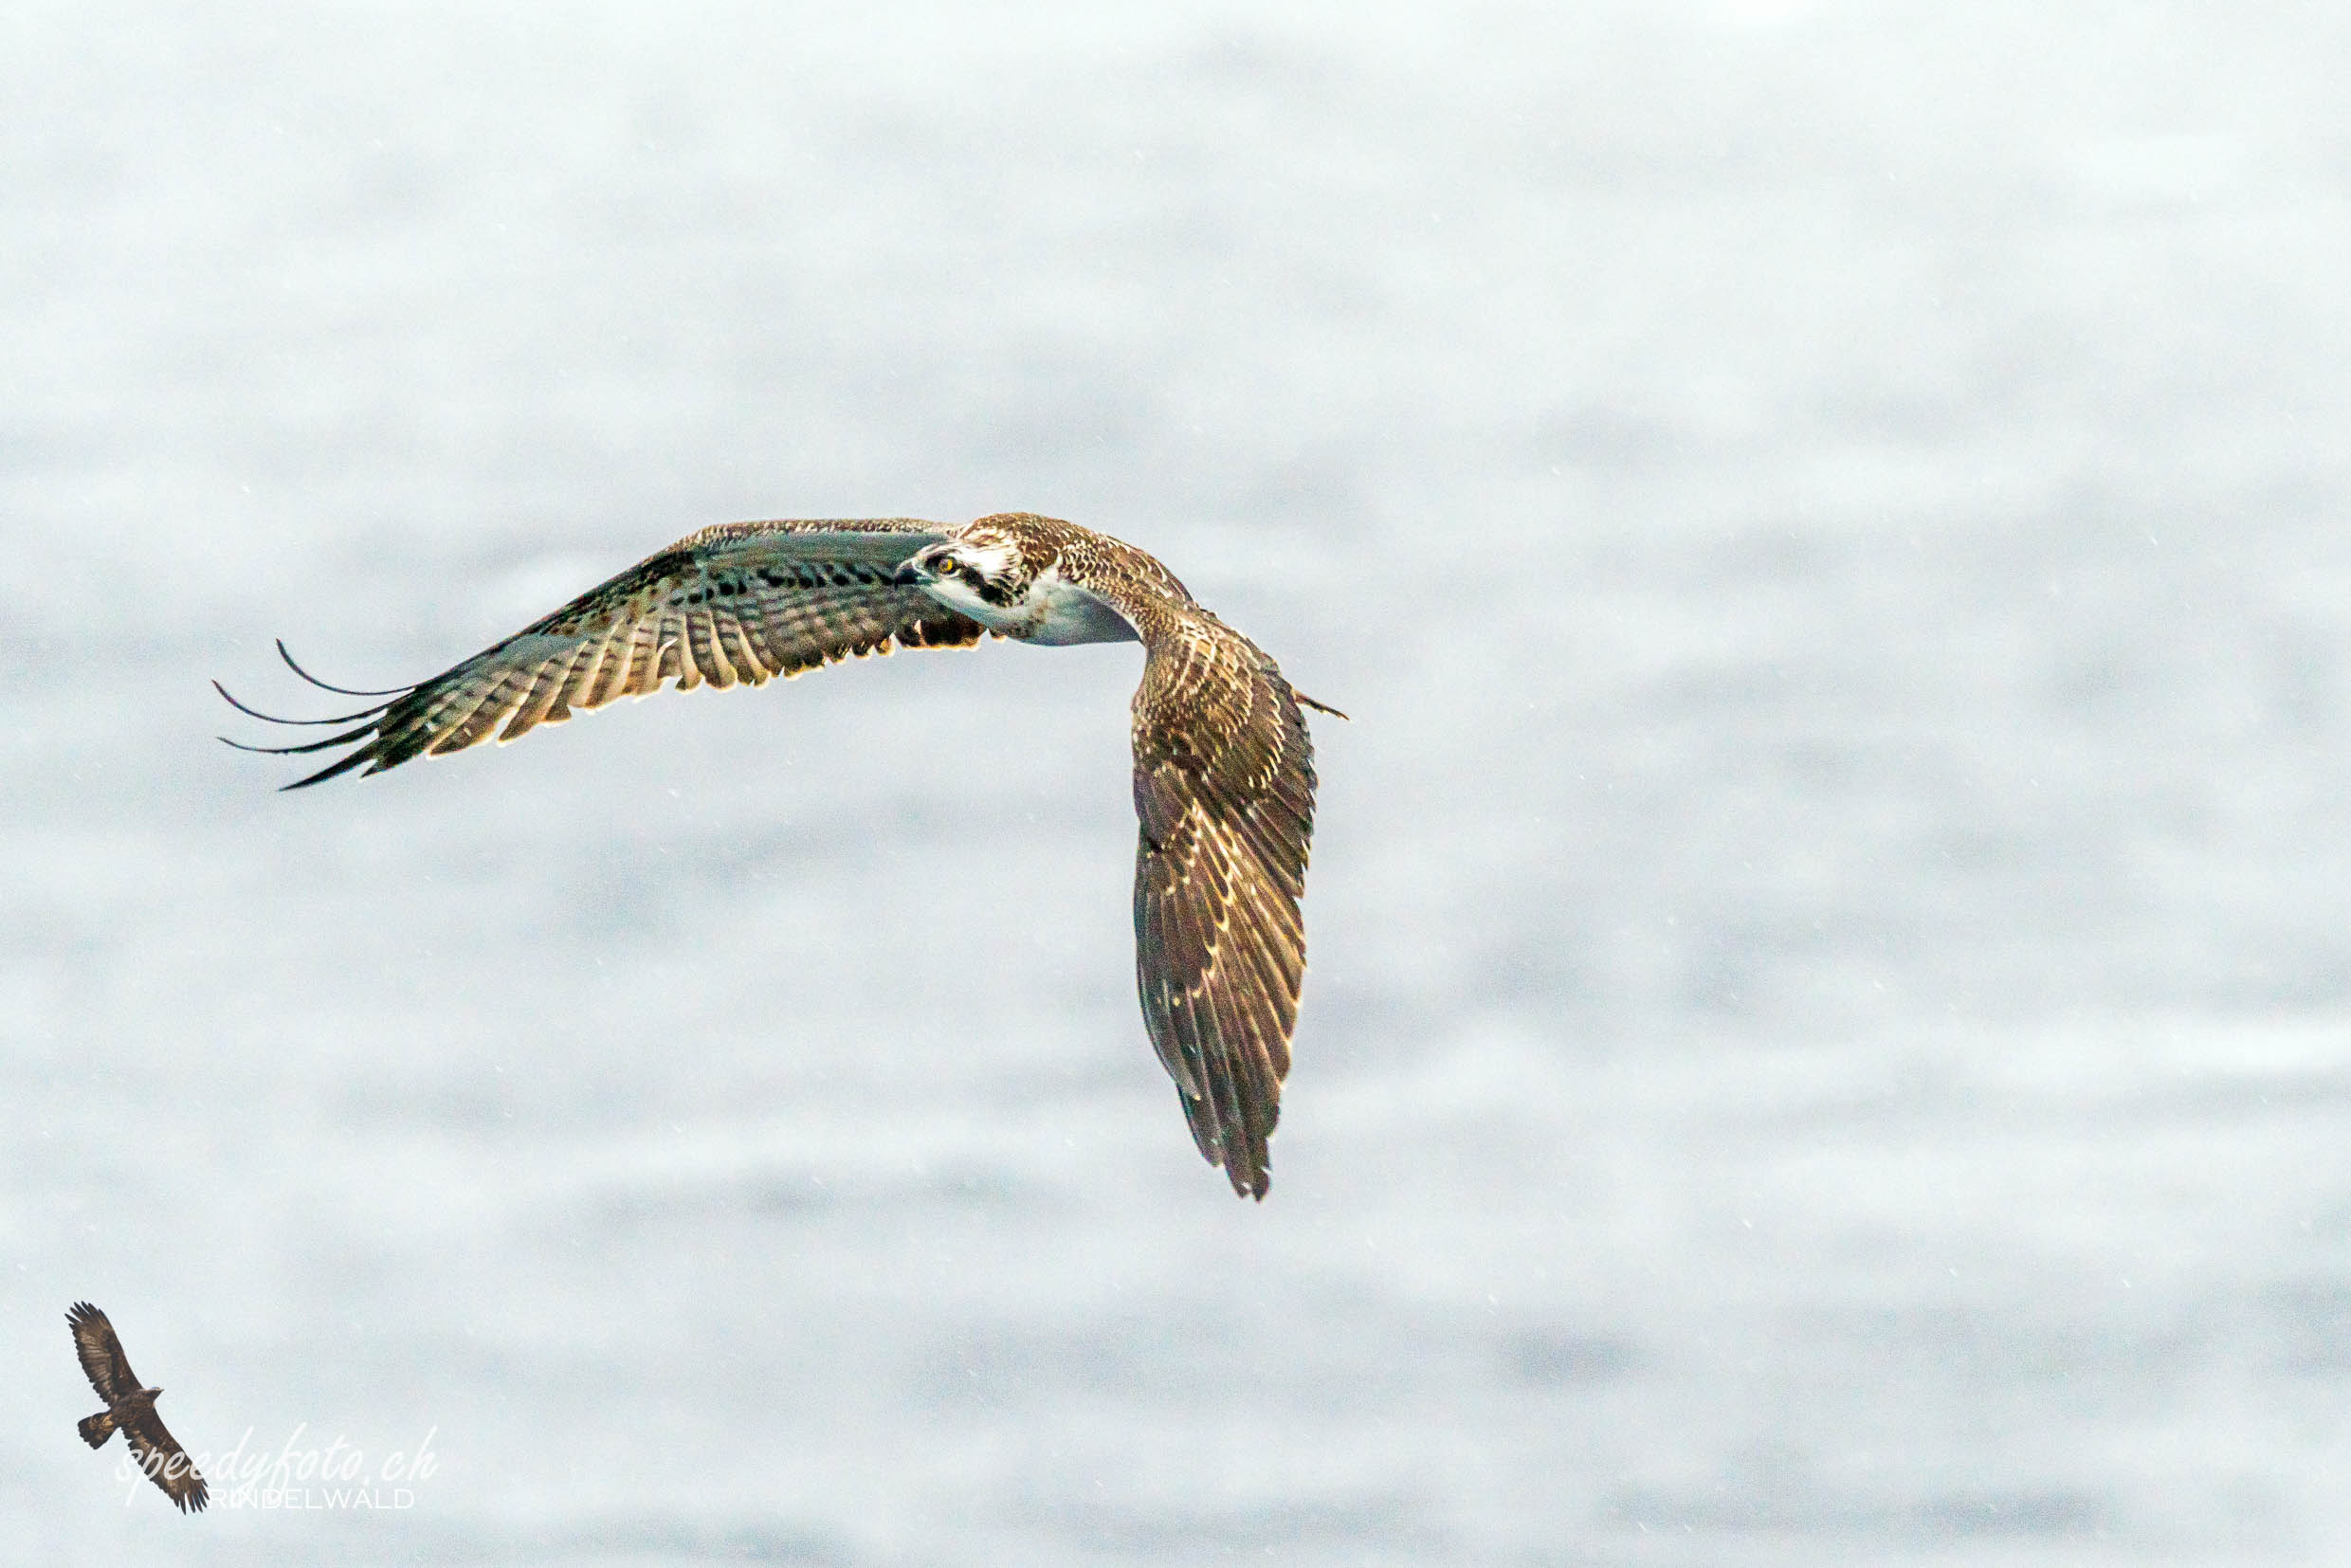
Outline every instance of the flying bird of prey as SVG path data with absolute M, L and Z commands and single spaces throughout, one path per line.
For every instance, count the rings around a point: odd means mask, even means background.
M 85 1301 L 71 1306 L 67 1316 L 81 1367 L 107 1409 L 79 1421 L 78 1432 L 93 1449 L 102 1447 L 117 1430 L 121 1431 L 142 1470 L 184 1512 L 204 1510 L 209 1497 L 206 1482 L 159 1418 L 155 1406 L 161 1388 L 143 1386 L 130 1366 L 107 1315 Z
M 378 691 L 326 689 L 386 701 L 335 719 L 281 720 L 220 693 L 240 710 L 273 722 L 357 725 L 311 743 L 243 749 L 287 754 L 354 748 L 288 789 L 519 737 L 616 699 L 674 687 L 757 685 L 855 655 L 975 644 L 988 634 L 1048 646 L 1139 640 L 1146 658 L 1132 706 L 1133 794 L 1140 830 L 1134 900 L 1139 989 L 1147 1033 L 1176 1085 L 1196 1146 L 1242 1195 L 1262 1199 L 1270 1186 L 1267 1149 L 1288 1065 L 1304 961 L 1301 908 L 1317 785 L 1303 705 L 1344 717 L 1293 688 L 1270 657 L 1203 608 L 1158 560 L 1128 544 L 1063 520 L 1011 512 L 955 526 L 910 519 L 770 521 L 713 526 L 681 539 L 494 646 L 415 685 Z

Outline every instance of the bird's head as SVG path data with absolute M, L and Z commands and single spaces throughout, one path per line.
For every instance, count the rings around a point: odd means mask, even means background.
M 919 587 L 936 601 L 1007 637 L 1046 646 L 1136 640 L 1138 634 L 1126 616 L 1084 583 L 1082 571 L 1074 578 L 1063 557 L 1063 543 L 1072 531 L 1068 525 L 1030 514 L 994 514 L 966 525 L 948 538 L 919 551 L 901 567 L 894 579 L 901 586 Z M 1171 576 L 1165 581 L 1182 593 Z
M 958 532 L 955 538 L 923 549 L 902 564 L 893 579 L 901 586 L 917 586 L 943 604 L 992 629 L 1010 629 L 1028 620 L 1027 597 L 1038 569 L 1026 559 L 1017 540 L 1000 531 L 976 523 Z

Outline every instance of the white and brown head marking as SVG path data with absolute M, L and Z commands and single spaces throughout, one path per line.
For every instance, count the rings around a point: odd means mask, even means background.
M 922 588 L 940 603 L 988 618 L 1010 611 L 1025 595 L 1034 576 L 1014 542 L 993 532 L 975 532 L 975 525 L 911 557 L 894 579 L 899 584 Z
M 729 524 L 692 534 L 482 652 L 412 687 L 351 694 L 386 700 L 336 719 L 271 722 L 351 726 L 312 743 L 244 749 L 302 754 L 354 748 L 287 789 L 518 737 L 621 697 L 675 687 L 758 685 L 843 659 L 903 647 L 969 646 L 991 634 L 1046 645 L 1139 640 L 1147 657 L 1132 706 L 1133 790 L 1139 829 L 1135 895 L 1138 984 L 1148 1035 L 1178 1091 L 1196 1146 L 1241 1194 L 1263 1198 L 1270 1184 L 1267 1149 L 1289 1061 L 1304 963 L 1301 910 L 1316 782 L 1303 705 L 1335 713 L 1294 690 L 1271 659 L 1204 609 L 1152 556 L 1103 534 L 1035 514 L 1006 512 L 955 527 L 907 518 Z

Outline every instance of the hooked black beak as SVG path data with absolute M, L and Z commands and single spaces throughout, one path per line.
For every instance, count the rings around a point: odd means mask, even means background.
M 928 580 L 928 574 L 910 560 L 899 568 L 892 580 L 895 587 L 917 587 Z

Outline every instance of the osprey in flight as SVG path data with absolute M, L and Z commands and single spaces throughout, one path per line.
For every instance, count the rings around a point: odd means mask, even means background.
M 387 701 L 335 719 L 283 721 L 220 694 L 242 711 L 274 722 L 357 725 L 310 744 L 243 748 L 286 754 L 355 748 L 286 789 L 519 737 L 538 725 L 663 687 L 757 685 L 849 657 L 905 647 L 965 647 L 989 634 L 1049 646 L 1139 640 L 1147 659 L 1132 705 L 1133 794 L 1140 830 L 1135 893 L 1138 984 L 1148 1034 L 1176 1086 L 1196 1146 L 1242 1195 L 1262 1199 L 1303 971 L 1303 897 L 1316 782 L 1303 705 L 1337 715 L 1286 683 L 1273 660 L 1206 610 L 1156 558 L 1125 543 L 1062 520 L 1012 512 L 955 527 L 913 519 L 772 521 L 712 526 L 678 541 L 487 649 L 416 685 L 378 692 L 326 688 Z
M 205 1481 L 156 1414 L 155 1401 L 162 1389 L 143 1386 L 131 1369 L 118 1340 L 104 1313 L 85 1301 L 72 1305 L 67 1316 L 81 1367 L 107 1409 L 80 1421 L 78 1432 L 94 1449 L 102 1447 L 117 1429 L 122 1431 L 141 1468 L 183 1512 L 205 1509 L 209 1496 Z

